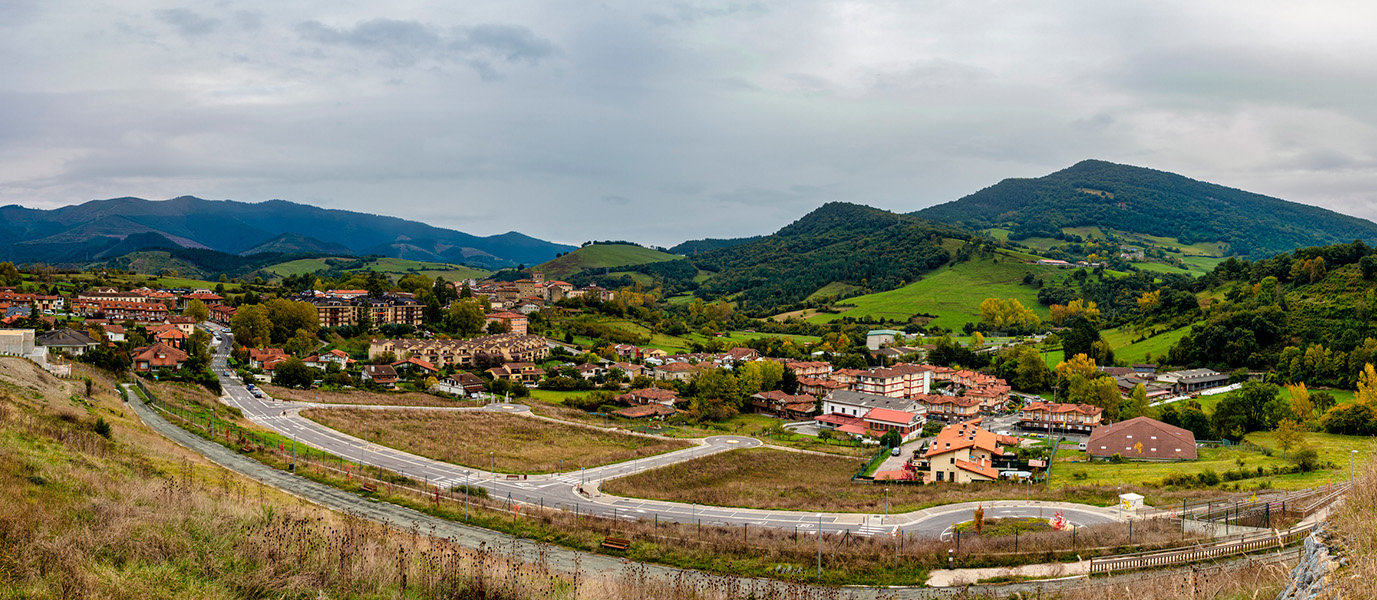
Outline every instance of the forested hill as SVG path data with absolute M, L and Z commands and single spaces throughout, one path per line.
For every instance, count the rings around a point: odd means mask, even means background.
M 953 256 L 943 245 L 944 239 L 966 240 L 972 237 L 971 233 L 908 215 L 902 215 L 853 204 L 836 202 L 827 204 L 773 234 L 748 242 L 705 252 L 689 257 L 699 268 L 718 273 L 699 288 L 699 295 L 708 299 L 730 297 L 745 311 L 759 313 L 800 302 L 829 283 L 840 283 L 874 291 L 891 289 L 916 280 L 924 273 L 949 261 Z
M 1301 247 L 1377 239 L 1377 223 L 1314 207 L 1200 181 L 1167 172 L 1088 159 L 1066 169 L 1037 179 L 1007 179 L 963 198 L 912 213 L 931 220 L 977 228 L 1000 227 L 1011 229 L 1010 240 L 1032 237 L 1058 237 L 1062 227 L 1094 226 L 1136 233 L 1177 238 L 1181 243 L 1226 242 L 1232 254 L 1261 258 Z

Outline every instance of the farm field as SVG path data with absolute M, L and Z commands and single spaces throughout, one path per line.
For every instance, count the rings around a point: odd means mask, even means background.
M 505 473 L 550 473 L 625 461 L 688 447 L 688 442 L 643 437 L 513 415 L 482 412 L 451 412 L 331 408 L 302 410 L 303 416 L 331 428 L 392 448 L 451 463 Z
M 604 493 L 621 496 L 696 503 L 708 505 L 786 510 L 877 513 L 885 510 L 886 486 L 852 483 L 850 479 L 863 463 L 861 459 L 825 456 L 761 448 L 753 448 L 712 455 L 603 482 L 600 487 Z M 1032 498 L 1104 505 L 1112 504 L 1120 491 L 1117 485 L 1090 486 L 1080 485 L 1028 490 L 1026 486 L 1008 482 L 991 483 L 979 485 L 957 486 L 940 485 L 922 486 L 895 485 L 888 488 L 890 512 L 901 513 L 944 504 L 993 499 L 1021 499 L 1031 493 Z M 1200 495 L 1198 490 L 1160 494 L 1172 500 Z M 1133 488 L 1147 496 L 1148 490 L 1126 485 Z
M 1026 307 L 1030 307 L 1046 320 L 1051 313 L 1037 302 L 1037 290 L 1021 283 L 1024 275 L 1031 272 L 1046 279 L 1049 284 L 1059 281 L 1070 271 L 1059 272 L 1053 268 L 1018 262 L 1005 258 L 982 258 L 966 262 L 942 267 L 929 274 L 922 280 L 894 290 L 846 299 L 836 308 L 843 309 L 839 314 L 815 314 L 807 319 L 812 322 L 829 322 L 845 316 L 857 317 L 868 316 L 905 321 L 918 312 L 938 315 L 932 324 L 958 330 L 967 322 L 979 321 L 979 304 L 988 297 L 1016 298 Z
M 340 391 L 300 390 L 269 385 L 265 385 L 261 388 L 273 399 L 331 404 L 381 405 L 398 406 L 473 406 L 474 402 L 449 399 L 418 392 L 392 393 L 361 391 Z

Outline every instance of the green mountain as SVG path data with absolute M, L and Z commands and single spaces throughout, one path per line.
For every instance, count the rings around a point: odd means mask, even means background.
M 704 252 L 739 245 L 757 240 L 764 236 L 751 236 L 753 237 L 722 239 L 712 238 L 685 241 L 669 249 L 672 253 L 683 255 L 692 255 Z
M 1225 243 L 1229 254 L 1262 258 L 1301 247 L 1377 239 L 1377 223 L 1314 207 L 1200 181 L 1167 172 L 1088 159 L 1061 171 L 1036 179 L 1007 179 L 963 198 L 912 213 L 923 218 L 980 229 L 1008 228 L 1010 240 L 1033 238 L 1065 238 L 1067 228 L 1092 227 L 1177 239 L 1182 246 L 1212 241 Z
M 0 207 L 0 259 L 17 262 L 78 263 L 115 255 L 109 251 L 134 234 L 156 234 L 185 248 L 206 248 L 232 254 L 251 253 L 280 241 L 285 233 L 300 236 L 292 245 L 310 237 L 315 245 L 345 248 L 351 253 L 447 262 L 475 262 L 490 266 L 510 266 L 542 262 L 574 247 L 540 240 L 514 232 L 483 237 L 398 218 L 328 209 L 278 200 L 256 203 L 204 200 L 190 196 L 161 201 L 127 198 L 97 200 L 51 210 L 31 209 L 16 205 Z
M 530 271 L 543 273 L 547 279 L 564 279 L 582 271 L 593 269 L 605 269 L 677 260 L 683 257 L 631 244 L 613 244 L 593 243 L 531 268 Z
M 288 232 L 252 248 L 238 253 L 243 256 L 271 252 L 288 254 L 311 253 L 346 255 L 352 254 L 348 247 L 341 244 L 326 242 L 300 234 Z
M 838 283 L 874 291 L 897 288 L 952 260 L 952 253 L 943 243 L 974 238 L 972 233 L 916 217 L 892 213 L 860 205 L 836 202 L 823 206 L 773 234 L 748 242 L 698 254 L 689 258 L 698 268 L 718 274 L 702 283 L 697 295 L 708 299 L 729 298 L 743 310 L 759 314 L 772 314 L 781 308 L 800 303 L 820 289 Z

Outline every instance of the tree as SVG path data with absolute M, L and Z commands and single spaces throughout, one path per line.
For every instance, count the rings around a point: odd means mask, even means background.
M 306 365 L 302 360 L 294 357 L 276 365 L 273 370 L 273 383 L 279 385 L 297 388 L 308 388 L 313 384 L 315 376 L 315 369 Z
M 1023 352 L 1018 356 L 1015 374 L 1012 380 L 1013 387 L 1026 392 L 1037 392 L 1047 389 L 1049 373 L 1046 363 L 1038 352 L 1031 348 L 1026 348 L 1027 352 Z
M 794 371 L 786 366 L 781 377 L 780 389 L 788 394 L 796 394 L 798 390 L 799 384 L 798 377 Z
M 712 368 L 710 369 L 702 369 L 695 373 L 690 385 L 692 395 L 700 398 L 721 400 L 734 409 L 740 408 L 741 398 L 738 380 L 731 372 L 720 368 Z
M 1054 304 L 1049 307 L 1053 323 L 1062 324 L 1075 317 L 1082 317 L 1093 322 L 1098 320 L 1100 316 L 1100 310 L 1095 302 L 1082 299 L 1076 299 L 1065 305 Z
M 819 429 L 816 437 L 826 443 L 835 438 L 835 434 L 833 430 L 824 428 L 825 429 Z
M 1357 391 L 1355 394 L 1355 402 L 1370 406 L 1377 407 L 1377 373 L 1371 363 L 1367 363 L 1358 375 L 1357 384 Z
M 493 335 L 502 334 L 511 332 L 511 328 L 510 321 L 503 319 L 499 319 L 487 323 L 486 330 L 488 334 Z
M 284 344 L 284 350 L 292 354 L 299 356 L 305 356 L 316 348 L 319 342 L 316 338 L 303 329 L 298 329 L 295 335 Z
M 974 349 L 978 349 L 983 348 L 985 342 L 984 335 L 980 331 L 976 331 L 972 334 L 971 347 Z
M 897 430 L 889 430 L 880 437 L 880 442 L 884 447 L 893 448 L 899 447 L 902 443 L 902 439 Z
M 994 330 L 1025 330 L 1036 327 L 1041 324 L 1041 320 L 1032 309 L 1026 308 L 1016 299 L 1002 300 L 998 298 L 986 298 L 980 305 L 982 323 Z
M 1250 382 L 1243 382 L 1241 389 L 1227 394 L 1218 404 L 1211 419 L 1211 424 L 1217 435 L 1234 440 L 1240 439 L 1249 432 L 1270 430 L 1282 419 L 1293 413 L 1290 405 L 1280 397 L 1280 388 L 1274 384 Z
M 472 337 L 481 332 L 486 321 L 486 314 L 478 303 L 471 299 L 455 301 L 447 312 L 445 320 L 446 328 L 465 338 Z
M 1278 445 L 1283 451 L 1283 459 L 1285 458 L 1289 450 L 1299 445 L 1303 439 L 1304 431 L 1301 425 L 1296 420 L 1287 418 L 1281 420 L 1273 431 L 1274 437 Z
M 6 260 L 6 262 L 0 262 L 0 285 L 9 286 L 19 286 L 22 282 L 22 276 L 13 263 Z
M 198 323 L 204 323 L 209 317 L 209 311 L 207 305 L 199 299 L 192 299 L 187 302 L 182 314 L 193 319 Z
M 356 323 L 356 328 L 361 334 L 366 335 L 371 332 L 374 326 L 372 315 L 370 310 L 365 310 L 360 313 Z
M 1151 410 L 1144 385 L 1140 383 L 1135 385 L 1129 396 L 1125 401 L 1120 411 L 1120 418 L 1125 420 L 1142 416 L 1150 416 Z
M 274 298 L 263 305 L 269 320 L 272 324 L 271 341 L 275 344 L 284 344 L 300 331 L 305 331 L 308 336 L 314 336 L 319 327 L 319 317 L 315 306 L 306 302 Z
M 1141 313 L 1145 315 L 1149 314 L 1158 308 L 1161 304 L 1161 290 L 1145 292 L 1137 299 L 1137 305 Z
M 1310 472 L 1319 468 L 1321 464 L 1318 452 L 1312 448 L 1303 448 L 1296 451 L 1290 460 L 1300 468 L 1302 472 Z
M 1314 402 L 1311 399 L 1305 384 L 1303 383 L 1291 384 L 1286 386 L 1291 396 L 1291 404 L 1297 420 L 1303 423 L 1307 422 L 1314 418 L 1315 410 Z
M 272 324 L 262 306 L 256 305 L 239 306 L 230 323 L 232 333 L 237 341 L 248 347 L 263 347 L 270 343 L 271 339 Z

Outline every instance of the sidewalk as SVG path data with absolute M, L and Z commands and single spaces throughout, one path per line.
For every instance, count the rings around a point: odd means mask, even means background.
M 1070 577 L 1083 577 L 1089 573 L 1090 561 L 1081 561 L 1073 563 L 1059 563 L 1026 565 L 1011 567 L 974 568 L 949 570 L 945 569 L 931 571 L 926 585 L 932 587 L 945 587 L 962 586 L 997 577 L 1005 577 L 1043 579 L 1054 579 Z

